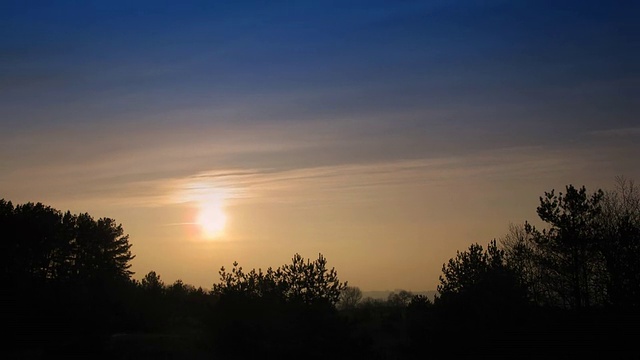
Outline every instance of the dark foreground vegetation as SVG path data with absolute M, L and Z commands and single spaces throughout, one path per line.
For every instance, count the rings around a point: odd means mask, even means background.
M 448 357 L 555 358 L 639 358 L 640 290 L 640 196 L 632 183 L 619 178 L 614 191 L 589 193 L 585 188 L 566 187 L 565 193 L 548 192 L 541 197 L 537 213 L 546 225 L 542 230 L 527 223 L 512 226 L 507 235 L 484 246 L 475 243 L 444 264 L 435 300 L 403 291 L 391 294 L 387 300 L 363 299 L 360 290 L 341 281 L 322 255 L 309 261 L 296 254 L 290 263 L 274 269 L 245 271 L 235 262 L 230 270 L 221 268 L 218 280 L 209 292 L 178 281 L 167 285 L 152 271 L 140 281 L 132 280 L 128 264 L 133 258 L 128 237 L 112 219 L 94 219 L 88 214 L 64 213 L 39 203 L 16 205 L 0 199 L 0 265 L 2 274 L 1 323 L 3 335 L 2 358 L 205 359 L 292 359 L 408 359 Z

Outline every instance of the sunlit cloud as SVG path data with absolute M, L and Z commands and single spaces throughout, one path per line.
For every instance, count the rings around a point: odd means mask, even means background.
M 324 204 L 329 198 L 333 204 L 337 201 L 352 202 L 364 201 L 371 196 L 363 196 L 364 193 L 375 193 L 376 189 L 428 184 L 436 186 L 461 179 L 489 180 L 493 178 L 518 178 L 554 174 L 579 170 L 582 165 L 572 154 L 556 154 L 552 156 L 541 148 L 523 148 L 488 152 L 478 155 L 432 159 L 403 160 L 365 164 L 353 164 L 280 170 L 272 169 L 234 169 L 203 172 L 181 179 L 173 180 L 164 188 L 174 188 L 176 202 L 186 201 L 199 198 L 212 189 L 225 189 L 227 199 L 232 203 L 245 201 L 294 202 Z

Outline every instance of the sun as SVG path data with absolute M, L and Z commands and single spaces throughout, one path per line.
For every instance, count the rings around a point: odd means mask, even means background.
M 196 222 L 200 228 L 203 237 L 209 239 L 213 239 L 222 235 L 226 224 L 227 218 L 223 210 L 223 202 L 221 196 L 207 196 L 200 201 L 199 210 L 197 217 Z

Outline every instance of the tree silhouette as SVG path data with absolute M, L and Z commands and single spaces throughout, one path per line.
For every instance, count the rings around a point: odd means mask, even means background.
M 437 288 L 440 295 L 445 297 L 451 294 L 457 294 L 472 290 L 489 279 L 491 275 L 505 270 L 504 252 L 498 248 L 495 240 L 489 244 L 486 252 L 480 244 L 472 244 L 467 251 L 461 252 L 458 251 L 455 258 L 450 259 L 442 268 L 443 273 L 440 277 L 440 283 Z
M 600 189 L 589 196 L 584 186 L 578 189 L 569 184 L 566 188 L 566 193 L 545 192 L 545 196 L 540 198 L 540 205 L 536 210 L 541 219 L 551 226 L 547 229 L 540 231 L 527 223 L 526 228 L 532 236 L 543 256 L 541 260 L 548 272 L 550 290 L 554 292 L 559 301 L 573 308 L 588 307 L 595 303 L 601 303 L 606 295 L 604 286 L 605 281 L 601 267 L 603 258 L 597 249 L 600 238 L 598 220 L 602 210 L 602 201 L 604 194 Z
M 295 253 L 291 264 L 284 265 L 282 268 L 282 280 L 286 286 L 286 297 L 291 300 L 297 301 L 301 301 L 307 304 L 311 304 L 317 302 L 327 302 L 333 306 L 339 301 L 341 292 L 348 284 L 342 283 L 338 280 L 337 273 L 334 268 L 326 269 L 327 261 L 322 254 L 319 254 L 318 259 L 314 261 L 307 260 L 305 263 L 301 255 Z
M 392 306 L 405 307 L 409 305 L 414 298 L 414 294 L 406 290 L 400 290 L 398 293 L 392 292 L 388 295 L 387 300 L 388 304 Z
M 178 280 L 167 286 L 154 270 L 138 281 L 130 281 L 131 245 L 121 226 L 109 218 L 95 219 L 88 214 L 64 213 L 38 202 L 14 206 L 10 201 L 0 200 L 0 272 L 6 284 L 0 318 L 10 344 L 26 338 L 47 344 L 47 358 L 83 352 L 91 355 L 117 355 L 151 346 L 154 358 L 177 352 L 197 355 L 180 357 L 291 358 L 303 355 L 307 358 L 376 358 L 381 359 L 416 358 L 428 348 L 437 355 L 452 357 L 464 356 L 543 357 L 560 355 L 637 358 L 633 327 L 640 319 L 640 195 L 633 183 L 619 177 L 615 191 L 588 193 L 585 188 L 566 187 L 566 193 L 545 192 L 536 211 L 548 227 L 539 230 L 527 223 L 510 226 L 509 233 L 498 242 L 494 240 L 485 247 L 474 243 L 443 264 L 435 302 L 404 290 L 391 293 L 386 300 L 363 299 L 361 290 L 341 282 L 322 254 L 312 260 L 295 254 L 289 263 L 274 269 L 245 271 L 235 261 L 230 271 L 222 267 L 210 293 Z M 111 353 L 102 347 L 114 333 L 125 333 Z M 454 347 L 441 346 L 454 340 Z
M 114 278 L 129 279 L 132 274 L 129 263 L 134 257 L 131 253 L 128 235 L 124 235 L 123 227 L 115 223 L 114 219 L 104 218 L 94 220 L 89 214 L 85 213 L 75 217 L 75 237 L 72 241 L 73 251 L 73 261 L 72 270 L 73 276 L 79 279 Z
M 130 262 L 134 257 L 130 252 L 131 245 L 121 226 L 112 219 L 102 218 L 96 220 L 87 213 L 76 215 L 68 211 L 64 213 L 41 203 L 28 203 L 14 206 L 11 202 L 1 199 L 0 204 L 0 230 L 3 235 L 0 244 L 0 275 L 6 286 L 3 295 L 2 321 L 16 338 L 29 338 L 45 346 L 64 346 L 80 349 L 123 324 L 123 315 L 126 311 L 124 303 L 130 294 L 131 280 Z
M 212 293 L 220 295 L 240 295 L 253 298 L 278 297 L 285 301 L 312 304 L 322 302 L 333 306 L 339 301 L 341 292 L 346 288 L 347 284 L 339 281 L 335 268 L 327 269 L 327 259 L 320 253 L 318 259 L 313 261 L 303 259 L 299 254 L 295 254 L 292 259 L 292 263 L 284 265 L 275 270 L 270 268 L 265 272 L 253 269 L 246 274 L 236 261 L 230 273 L 223 266 L 219 272 L 220 282 L 213 285 Z
M 634 184 L 618 177 L 616 190 L 605 192 L 599 190 L 589 195 L 584 187 L 577 189 L 571 185 L 566 186 L 566 193 L 545 192 L 545 196 L 540 198 L 538 214 L 550 227 L 541 231 L 527 223 L 522 226 L 511 226 L 510 231 L 501 241 L 508 265 L 518 273 L 522 285 L 527 288 L 530 296 L 536 303 L 578 309 L 610 305 L 626 307 L 635 306 L 640 302 L 640 228 L 640 198 Z
M 83 283 L 110 280 L 128 280 L 132 274 L 129 263 L 134 257 L 131 253 L 128 235 L 124 235 L 123 228 L 111 218 L 101 218 L 96 220 L 87 213 L 74 215 L 69 212 L 63 213 L 41 203 L 28 203 L 14 207 L 11 202 L 1 199 L 0 204 L 0 225 L 6 235 L 2 243 L 3 257 L 3 277 L 9 281 L 61 283 L 78 282 Z
M 606 192 L 603 200 L 600 221 L 602 238 L 598 248 L 602 254 L 608 274 L 606 288 L 609 300 L 613 305 L 627 307 L 640 305 L 640 192 L 633 182 L 618 176 L 615 190 Z
M 505 251 L 497 247 L 497 240 L 492 240 L 485 251 L 480 244 L 471 244 L 467 251 L 457 252 L 456 256 L 443 265 L 443 273 L 440 277 L 440 283 L 437 288 L 439 295 L 436 299 L 436 304 L 450 307 L 459 314 L 466 314 L 473 317 L 482 316 L 480 317 L 494 316 L 500 318 L 519 311 L 527 304 L 526 288 L 523 287 L 516 270 L 510 268 L 505 256 Z
M 165 285 L 160 276 L 155 271 L 151 271 L 145 275 L 141 281 L 140 284 L 143 289 L 149 292 L 157 294 L 162 294 L 165 290 Z
M 352 286 L 347 286 L 341 291 L 340 298 L 338 304 L 341 309 L 351 309 L 356 307 L 361 301 L 363 296 L 360 288 Z
M 292 263 L 284 265 L 274 270 L 270 268 L 265 272 L 253 269 L 247 273 L 235 261 L 229 272 L 223 266 L 219 272 L 220 278 L 219 282 L 213 285 L 212 294 L 216 299 L 210 324 L 212 329 L 218 350 L 223 354 L 231 356 L 253 358 L 260 356 L 287 358 L 302 351 L 313 349 L 312 358 L 324 358 L 328 354 L 337 354 L 337 348 L 343 348 L 347 337 L 343 336 L 341 324 L 336 314 L 335 305 L 339 300 L 340 294 L 346 287 L 346 283 L 339 282 L 335 268 L 327 269 L 327 259 L 320 253 L 317 260 L 304 260 L 298 253 L 292 257 Z

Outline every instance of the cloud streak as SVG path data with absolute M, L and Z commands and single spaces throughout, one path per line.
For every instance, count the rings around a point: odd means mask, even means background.
M 582 171 L 590 161 L 590 154 L 586 151 L 574 151 L 570 152 L 537 148 L 513 148 L 464 156 L 433 159 L 415 159 L 363 164 L 354 164 L 283 170 L 268 169 L 228 170 L 203 172 L 184 178 L 170 181 L 171 185 L 167 185 L 180 195 L 175 199 L 189 199 L 189 194 L 204 189 L 229 189 L 228 199 L 231 203 L 246 201 L 256 202 L 260 201 L 326 205 L 338 202 L 350 203 L 374 200 L 377 192 L 383 193 L 395 187 L 429 186 L 436 187 L 447 187 L 454 183 L 469 181 L 515 181 L 527 178 L 542 178 L 560 174 L 571 174 Z

